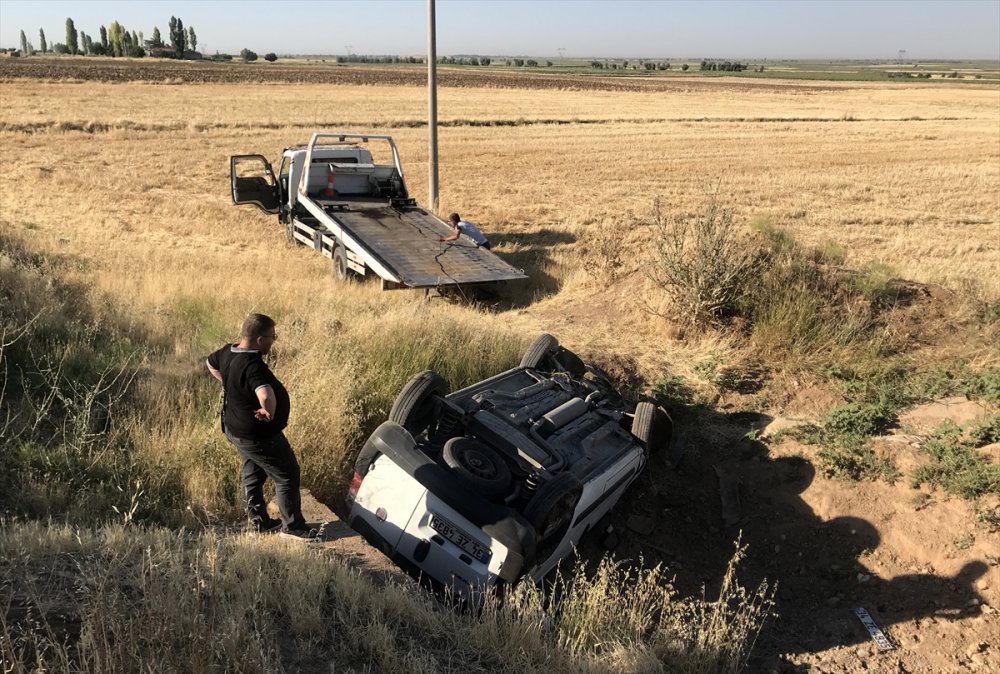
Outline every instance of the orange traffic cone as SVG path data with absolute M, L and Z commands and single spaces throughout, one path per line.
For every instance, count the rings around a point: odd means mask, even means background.
M 332 198 L 334 197 L 336 193 L 334 189 L 334 173 L 332 168 L 328 168 L 328 174 L 327 187 L 324 191 L 324 195 L 327 197 Z

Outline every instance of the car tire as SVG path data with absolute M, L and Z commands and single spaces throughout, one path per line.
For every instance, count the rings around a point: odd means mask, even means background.
M 426 370 L 417 374 L 406 383 L 397 397 L 390 411 L 388 419 L 402 426 L 415 437 L 435 425 L 439 414 L 439 407 L 436 398 L 448 395 L 448 381 L 436 372 Z
M 541 369 L 549 369 L 553 352 L 559 347 L 558 341 L 553 335 L 546 333 L 541 333 L 532 343 L 525 352 L 520 363 L 520 367 L 524 368 Z M 549 363 L 545 363 L 548 359 Z
M 350 271 L 347 265 L 347 259 L 346 252 L 342 245 L 336 245 L 332 254 L 333 274 L 336 279 L 341 282 L 346 282 L 349 278 Z
M 525 507 L 523 516 L 537 531 L 541 540 L 549 537 L 560 528 L 569 526 L 577 504 L 582 494 L 582 484 L 576 476 L 567 472 L 557 474 L 541 485 Z
M 673 434 L 673 424 L 668 414 L 661 408 L 650 402 L 644 401 L 639 403 L 636 407 L 632 423 L 631 432 L 641 444 L 646 453 L 647 457 L 667 450 L 670 446 Z
M 475 439 L 464 437 L 455 437 L 445 443 L 442 454 L 443 462 L 466 484 L 487 499 L 494 499 L 506 493 L 509 489 L 511 481 L 510 469 L 499 454 L 490 447 Z

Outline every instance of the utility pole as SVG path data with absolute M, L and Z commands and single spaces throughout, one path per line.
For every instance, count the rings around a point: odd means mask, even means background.
M 428 0 L 428 97 L 429 105 L 428 110 L 429 126 L 429 157 L 428 176 L 429 202 L 431 211 L 437 213 L 439 206 L 438 175 L 437 111 L 436 78 L 436 38 L 435 15 L 435 0 Z
M 556 49 L 559 54 L 560 61 L 560 65 L 564 65 L 564 56 L 565 48 L 560 47 Z
M 352 45 L 345 45 L 346 55 L 349 57 L 351 54 L 352 49 Z

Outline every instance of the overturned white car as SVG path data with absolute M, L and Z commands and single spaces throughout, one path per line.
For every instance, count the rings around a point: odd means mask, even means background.
M 451 394 L 443 377 L 428 370 L 413 376 L 398 396 L 387 420 L 374 431 L 359 455 L 349 493 L 349 524 L 408 573 L 473 600 L 492 587 L 496 592 L 526 576 L 538 582 L 572 551 L 583 535 L 609 511 L 644 468 L 650 454 L 669 446 L 674 425 L 664 409 L 643 401 L 629 414 L 608 379 L 543 333 L 527 350 L 519 366 Z

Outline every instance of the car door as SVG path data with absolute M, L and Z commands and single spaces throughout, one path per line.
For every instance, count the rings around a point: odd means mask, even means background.
M 278 185 L 271 166 L 267 159 L 260 154 L 231 156 L 231 175 L 232 197 L 233 203 L 237 205 L 250 204 L 255 205 L 263 211 L 272 214 L 278 213 L 280 204 Z

